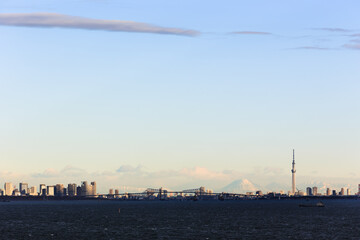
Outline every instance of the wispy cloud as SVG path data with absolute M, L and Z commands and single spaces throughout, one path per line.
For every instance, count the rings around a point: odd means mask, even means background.
M 234 31 L 236 32 L 231 32 L 231 34 L 246 35 L 271 35 L 271 33 L 267 32 L 250 31 L 249 31 Z
M 305 50 L 331 50 L 331 48 L 320 47 L 312 46 L 301 46 L 303 47 L 291 48 L 293 49 L 297 49 L 302 50 L 300 49 Z
M 343 45 L 344 48 L 356 50 L 360 50 L 360 44 L 347 44 Z
M 313 30 L 329 31 L 332 32 L 350 32 L 351 30 L 340 28 L 313 28 Z
M 54 13 L 0 13 L 0 25 L 12 26 L 35 27 L 54 28 L 52 27 L 94 30 L 99 30 L 119 32 L 135 32 L 159 34 L 166 34 L 188 36 L 195 36 L 200 34 L 199 31 L 176 28 L 161 27 L 145 23 L 129 21 L 95 19 L 73 16 Z

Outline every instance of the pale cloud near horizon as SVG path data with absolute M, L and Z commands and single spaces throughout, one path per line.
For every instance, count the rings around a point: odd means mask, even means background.
M 81 168 L 71 166 L 67 166 L 59 170 L 51 168 L 45 169 L 43 172 L 30 174 L 21 174 L 3 171 L 0 173 L 4 182 L 11 182 L 16 186 L 21 182 L 27 182 L 32 186 L 37 186 L 40 182 L 50 186 L 62 182 L 66 187 L 68 183 L 75 183 L 80 185 L 82 181 L 97 181 L 98 193 L 107 193 L 109 188 L 116 188 L 123 192 L 141 192 L 147 188 L 156 188 L 163 187 L 170 190 L 181 190 L 191 188 L 196 188 L 203 186 L 213 189 L 216 191 L 221 191 L 227 186 L 235 181 L 244 180 L 249 181 L 264 191 L 285 190 L 290 186 L 290 174 L 283 169 L 269 166 L 255 168 L 253 172 L 243 173 L 233 170 L 213 170 L 200 166 L 171 170 L 161 170 L 145 171 L 141 165 L 134 167 L 130 165 L 122 165 L 116 170 L 110 170 L 93 172 L 89 172 Z M 310 175 L 297 175 L 298 185 L 301 190 L 308 186 L 324 186 L 317 183 L 320 181 L 327 182 L 329 186 L 334 188 L 349 187 L 356 190 L 356 176 L 345 178 L 333 178 L 314 176 L 318 174 L 312 174 Z M 125 170 L 119 172 L 119 169 Z
M 139 172 L 142 170 L 142 166 L 140 165 L 139 165 L 136 167 L 134 167 L 130 165 L 121 165 L 116 171 L 116 172 L 121 173 Z
M 223 172 L 212 171 L 204 167 L 196 167 L 194 168 L 185 168 L 181 170 L 180 169 L 180 174 L 187 175 L 185 176 L 201 179 L 229 179 L 229 176 L 233 173 L 228 174 L 228 172 L 227 171 Z
M 51 168 L 46 169 L 42 172 L 40 173 L 32 174 L 32 177 L 37 178 L 50 178 L 67 177 L 76 177 L 80 175 L 86 175 L 87 173 L 85 170 L 71 166 L 68 165 L 59 171 L 55 169 Z
M 53 13 L 0 13 L 0 25 L 28 27 L 56 28 L 70 28 L 74 29 L 97 30 L 120 32 L 134 32 L 143 33 L 164 34 L 188 36 L 196 36 L 200 34 L 198 31 L 178 28 L 174 28 L 162 27 L 140 22 L 116 20 L 110 20 L 96 19 Z

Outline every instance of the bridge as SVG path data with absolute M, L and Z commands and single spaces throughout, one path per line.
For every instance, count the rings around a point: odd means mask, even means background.
M 112 199 L 116 198 L 135 199 L 151 199 L 156 200 L 154 199 L 162 200 L 167 199 L 169 195 L 175 195 L 175 197 L 180 199 L 185 198 L 191 198 L 195 199 L 204 198 L 220 199 L 222 200 L 238 198 L 254 198 L 259 196 L 251 194 L 225 193 L 225 192 L 220 193 L 216 193 L 210 192 L 205 191 L 205 187 L 201 187 L 192 189 L 178 190 L 180 191 L 166 189 L 162 188 L 148 188 L 142 192 L 127 193 L 111 194 L 99 194 L 95 196 L 87 196 L 90 197 L 107 198 Z
M 168 195 L 185 196 L 202 196 L 206 195 L 210 196 L 214 196 L 217 194 L 206 192 L 204 187 L 201 187 L 193 189 L 179 190 L 180 191 L 172 190 L 168 190 L 161 187 L 162 188 L 147 188 L 144 192 L 130 193 L 108 194 L 101 194 L 97 195 L 97 197 L 104 198 L 117 198 L 121 197 L 130 198 L 145 198 L 149 199 L 150 198 L 162 199 L 167 198 Z M 94 196 L 87 196 L 90 197 L 96 197 Z

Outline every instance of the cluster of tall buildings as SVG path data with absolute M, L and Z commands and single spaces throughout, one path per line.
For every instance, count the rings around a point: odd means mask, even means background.
M 348 187 L 345 191 L 345 188 L 341 188 L 341 189 L 338 193 L 337 190 L 333 190 L 329 188 L 327 188 L 325 194 L 323 195 L 328 196 L 347 196 L 351 195 L 351 192 L 349 188 Z M 306 189 L 306 195 L 309 196 L 320 196 L 324 194 L 319 193 L 317 187 L 307 187 Z M 303 194 L 304 196 L 305 194 L 305 193 Z
M 307 187 L 306 189 L 306 193 L 303 192 L 299 190 L 300 191 L 296 191 L 295 172 L 296 174 L 295 165 L 295 152 L 293 148 L 293 153 L 292 170 L 291 168 L 292 176 L 292 188 L 290 193 L 289 191 L 289 195 L 300 195 L 305 196 L 303 195 L 310 196 L 318 196 L 322 195 L 322 194 L 318 192 L 318 188 L 315 186 L 311 188 L 312 187 Z M 345 188 L 341 188 L 341 189 L 338 193 L 336 190 L 332 190 L 329 188 L 327 188 L 325 194 L 323 195 L 328 196 L 347 196 L 351 195 L 351 192 L 349 188 L 346 189 L 346 193 L 345 191 Z M 359 183 L 359 188 L 358 195 L 360 195 L 360 185 Z
M 29 187 L 28 183 L 19 183 L 19 189 L 10 182 L 6 182 L 4 185 L 4 189 L 0 189 L 0 195 L 3 196 L 84 196 L 93 197 L 97 196 L 96 185 L 95 181 L 89 184 L 87 181 L 83 181 L 78 187 L 76 183 L 69 183 L 66 188 L 63 184 L 50 185 L 40 184 L 39 187 L 39 191 L 37 191 L 37 187 L 33 186 Z

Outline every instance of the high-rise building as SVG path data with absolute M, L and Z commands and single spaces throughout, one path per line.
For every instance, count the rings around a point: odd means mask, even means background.
M 358 195 L 360 195 L 360 184 L 358 184 Z
M 19 187 L 20 193 L 21 195 L 25 195 L 28 194 L 28 183 L 19 183 Z
M 307 187 L 306 190 L 306 195 L 308 196 L 312 196 L 312 191 L 311 187 Z
M 114 190 L 113 189 L 109 189 L 109 195 L 113 195 L 114 194 Z
M 45 184 L 40 184 L 39 187 L 39 193 L 40 195 L 46 195 L 46 188 Z M 45 194 L 44 194 L 44 190 L 45 190 Z
M 55 190 L 55 186 L 47 186 L 47 196 L 54 196 Z
M 317 189 L 318 191 L 317 187 L 313 187 L 312 191 L 313 189 L 312 194 L 315 196 L 319 195 L 318 194 Z
M 68 184 L 68 195 L 71 196 L 75 196 L 77 195 L 76 190 L 77 192 L 77 185 L 74 183 L 70 184 Z
M 7 196 L 11 196 L 14 190 L 14 188 L 11 182 L 8 182 L 4 184 L 5 195 Z
M 344 196 L 345 195 L 345 191 L 344 188 L 341 188 L 341 190 L 339 194 L 339 195 Z
M 333 190 L 332 193 L 333 196 L 336 196 L 337 194 L 336 190 Z
M 31 196 L 35 196 L 38 195 L 37 192 L 36 186 L 33 186 L 29 189 L 29 193 L 27 193 Z
M 64 194 L 64 185 L 62 184 L 56 184 L 55 189 L 55 196 L 63 196 Z
M 296 190 L 295 174 L 296 173 L 295 166 L 295 157 L 294 148 L 293 151 L 293 157 L 292 168 L 291 173 L 292 171 L 292 194 L 295 194 Z
M 81 187 L 81 196 L 91 196 L 95 197 L 96 193 L 96 182 L 91 182 L 90 186 L 87 182 L 88 181 L 83 181 Z
M 88 185 L 87 181 L 83 181 L 81 184 L 81 196 L 86 196 L 89 188 Z
M 83 196 L 82 193 L 82 187 L 81 186 L 77 186 L 76 191 L 77 196 Z
M 329 188 L 327 188 L 326 193 L 327 196 L 330 196 L 331 194 L 331 189 Z
M 205 189 L 206 191 L 205 187 L 201 186 L 199 190 L 200 190 L 200 195 L 204 195 L 206 193 Z
M 350 188 L 347 188 L 347 194 L 348 196 L 351 195 L 351 192 Z
M 90 195 L 89 192 L 90 189 L 88 184 L 87 181 L 83 181 L 81 185 L 81 196 L 85 196 Z
M 92 183 L 91 181 L 92 189 L 92 194 L 90 194 L 94 196 L 97 195 L 97 190 L 96 183 L 94 180 Z

